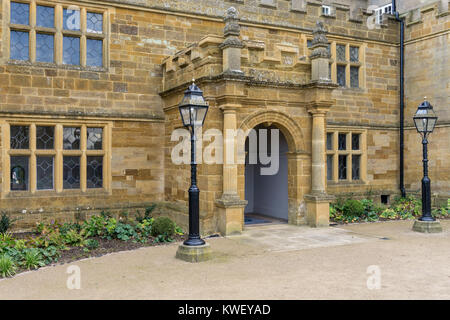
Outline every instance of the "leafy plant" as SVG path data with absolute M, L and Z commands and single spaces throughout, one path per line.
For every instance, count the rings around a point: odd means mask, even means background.
M 83 236 L 78 232 L 75 230 L 71 229 L 61 235 L 65 244 L 72 245 L 76 246 L 81 244 L 83 241 Z
M 13 276 L 16 272 L 17 268 L 15 263 L 11 257 L 3 253 L 0 257 L 0 275 L 3 277 L 9 277 Z
M 137 234 L 133 226 L 131 225 L 119 222 L 117 225 L 117 227 L 115 229 L 115 234 L 118 239 L 125 241 L 129 240 L 132 238 L 138 237 L 137 236 Z
M 24 251 L 24 260 L 22 263 L 23 266 L 28 269 L 37 269 L 40 267 L 46 266 L 45 265 L 44 259 L 41 252 L 36 248 L 29 248 Z
M 385 210 L 380 214 L 380 217 L 387 219 L 391 219 L 391 220 L 399 218 L 398 217 L 398 215 L 395 210 L 389 208 Z
M 152 218 L 151 214 L 154 210 L 156 208 L 156 204 L 153 204 L 151 205 L 145 209 L 145 212 L 143 216 L 140 214 L 139 210 L 137 210 L 135 218 L 137 222 L 142 223 L 143 220 L 148 220 Z

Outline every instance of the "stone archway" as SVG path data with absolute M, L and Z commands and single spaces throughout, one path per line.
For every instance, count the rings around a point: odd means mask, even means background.
M 306 205 L 303 198 L 311 189 L 311 180 L 310 171 L 311 161 L 310 154 L 306 152 L 306 143 L 301 129 L 295 121 L 283 112 L 272 110 L 263 110 L 251 114 L 244 119 L 238 128 L 249 134 L 250 130 L 261 124 L 265 124 L 275 126 L 280 130 L 287 142 L 288 147 L 287 160 L 288 171 L 287 175 L 288 193 L 288 223 L 297 225 L 306 223 Z M 245 199 L 245 164 L 238 164 L 238 192 L 240 199 Z

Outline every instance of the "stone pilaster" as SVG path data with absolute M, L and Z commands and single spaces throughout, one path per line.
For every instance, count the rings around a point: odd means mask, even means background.
M 224 35 L 225 39 L 223 43 L 219 46 L 223 51 L 223 74 L 232 74 L 243 75 L 241 68 L 241 50 L 244 46 L 240 38 L 240 27 L 238 23 L 239 22 L 237 10 L 233 7 L 230 7 L 227 11 L 224 21 L 225 21 Z
M 237 188 L 237 159 L 236 155 L 237 147 L 237 140 L 234 134 L 236 127 L 236 106 L 232 105 L 226 105 L 221 107 L 224 114 L 223 123 L 224 144 L 223 149 L 223 195 L 215 202 L 218 209 L 218 226 L 219 232 L 223 235 L 227 235 L 241 233 L 244 225 L 244 209 L 247 204 L 247 200 L 241 200 L 238 195 Z
M 328 51 L 328 41 L 326 35 L 326 30 L 322 22 L 317 22 L 316 27 L 313 32 L 314 36 L 312 47 L 313 51 L 310 57 L 311 61 L 312 77 L 306 94 L 308 103 L 308 111 L 312 116 L 312 148 L 311 193 L 304 196 L 307 208 L 306 218 L 308 225 L 315 227 L 324 227 L 329 226 L 329 204 L 335 198 L 326 193 L 326 172 L 325 167 L 326 145 L 326 114 L 334 103 L 334 101 L 331 97 L 332 90 L 336 88 L 336 84 L 332 83 L 329 76 L 329 64 L 330 54 Z

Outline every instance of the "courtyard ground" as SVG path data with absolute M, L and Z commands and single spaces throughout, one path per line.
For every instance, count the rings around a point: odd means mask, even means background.
M 223 238 L 207 238 L 215 255 L 211 261 L 195 264 L 184 262 L 174 258 L 177 247 L 176 243 L 165 246 L 143 248 L 131 251 L 110 254 L 102 257 L 83 260 L 69 264 L 46 267 L 39 270 L 20 274 L 13 278 L 0 280 L 0 299 L 191 299 L 195 297 L 199 299 L 450 299 L 450 221 L 441 221 L 445 232 L 438 234 L 422 234 L 411 231 L 413 221 L 400 221 L 359 224 L 317 229 L 280 224 L 248 227 L 242 235 Z M 79 266 L 81 288 L 69 290 L 66 283 L 71 274 L 67 273 L 69 266 Z M 380 288 L 374 289 L 379 282 Z

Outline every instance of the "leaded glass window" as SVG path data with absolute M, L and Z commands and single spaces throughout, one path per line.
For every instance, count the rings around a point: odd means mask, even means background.
M 360 178 L 360 162 L 361 156 L 359 155 L 352 155 L 352 180 L 359 180 Z
M 104 63 L 105 49 L 108 49 L 104 45 L 106 37 L 104 30 L 107 15 L 102 12 L 93 12 L 86 8 L 82 9 L 75 6 L 70 6 L 58 11 L 52 2 L 43 4 L 30 1 L 35 6 L 34 11 L 30 3 L 24 3 L 12 1 L 9 15 L 10 19 L 6 23 L 9 40 L 9 60 L 50 63 L 58 65 L 63 64 L 71 66 L 92 67 L 102 67 Z M 81 17 L 81 10 L 87 13 Z M 62 38 L 62 42 L 57 40 Z
M 11 10 L 10 12 L 11 16 L 10 20 L 12 24 L 30 25 L 29 24 L 29 20 L 30 22 L 29 16 L 29 12 L 30 12 L 29 8 L 29 4 L 16 2 L 11 2 Z
M 365 139 L 365 135 L 360 132 L 327 132 L 326 153 L 327 179 L 338 183 L 341 180 L 346 180 L 350 181 L 355 180 L 366 180 L 365 172 L 361 173 L 362 161 L 367 161 L 363 157 L 365 151 L 362 147 L 363 139 Z M 337 134 L 337 143 L 334 143 L 333 136 Z
M 54 17 L 54 8 L 52 7 L 37 5 L 36 10 L 36 25 L 40 27 L 53 28 L 55 24 L 54 23 L 55 18 Z
M 64 127 L 63 132 L 63 146 L 64 150 L 79 150 L 80 148 L 81 128 L 79 127 Z
M 50 63 L 54 61 L 54 37 L 53 35 L 37 33 L 36 36 L 36 61 L 41 62 L 48 62 Z
M 101 150 L 103 146 L 102 145 L 102 135 L 103 129 L 101 128 L 87 128 L 87 150 Z
M 358 47 L 350 46 L 350 61 L 353 62 L 359 62 L 359 49 Z
M 29 34 L 28 32 L 16 31 L 11 31 L 10 44 L 10 58 L 13 60 L 22 60 L 26 61 L 29 60 Z
M 336 47 L 336 52 L 337 60 L 340 61 L 346 61 L 346 46 L 344 45 L 337 44 Z
M 103 40 L 87 39 L 87 59 L 86 64 L 89 66 L 96 66 L 101 67 L 103 64 Z
M 347 149 L 346 144 L 346 134 L 340 133 L 338 135 L 338 150 L 345 150 Z
M 360 148 L 360 134 L 358 134 L 352 133 L 352 150 L 359 150 Z
M 359 86 L 359 67 L 353 66 L 351 66 L 350 69 L 350 83 L 352 88 L 358 88 Z
M 80 63 L 80 38 L 77 37 L 65 36 L 63 38 L 63 62 L 64 64 L 73 65 L 79 65 Z
M 102 33 L 103 31 L 103 14 L 99 13 L 87 12 L 87 32 L 90 33 Z
M 333 155 L 327 155 L 327 180 L 332 180 L 333 178 Z
M 54 174 L 54 156 L 36 156 L 36 174 L 37 190 L 50 190 L 54 188 L 53 178 Z
M 28 149 L 29 147 L 29 126 L 11 126 L 10 129 L 10 148 L 13 149 Z
M 337 70 L 337 82 L 339 86 L 344 87 L 346 86 L 346 66 L 344 65 L 337 65 L 336 72 Z
M 88 156 L 87 159 L 87 188 L 102 188 L 103 186 L 103 157 L 99 156 Z
M 333 133 L 327 133 L 327 150 L 332 150 L 333 148 Z
M 338 172 L 339 178 L 340 180 L 344 180 L 347 179 L 347 155 L 339 155 L 338 162 Z
M 67 8 L 68 9 L 63 9 L 63 29 L 66 30 L 79 31 L 80 29 L 80 11 L 78 10 Z
M 54 127 L 50 126 L 37 126 L 36 129 L 36 148 L 39 149 L 53 149 L 54 147 Z
M 28 190 L 29 186 L 29 156 L 10 156 L 10 189 L 13 190 L 24 190 L 22 191 Z
M 80 157 L 76 156 L 63 156 L 63 189 L 80 189 Z

